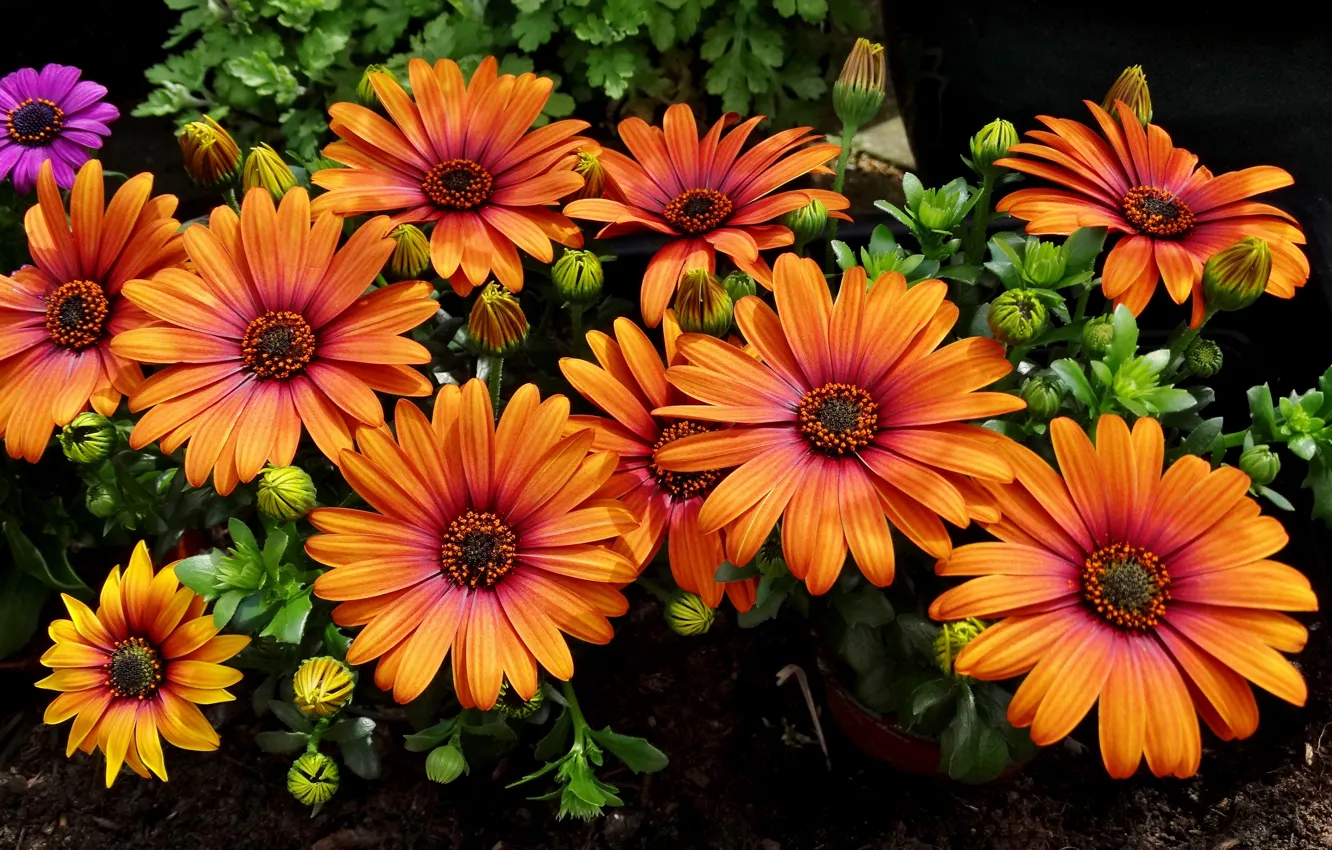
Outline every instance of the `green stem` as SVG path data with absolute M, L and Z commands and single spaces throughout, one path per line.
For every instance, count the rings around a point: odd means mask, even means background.
M 986 242 L 986 231 L 990 215 L 990 199 L 993 192 L 994 178 L 992 174 L 987 173 L 982 176 L 982 185 L 979 199 L 972 208 L 973 218 L 972 229 L 966 241 L 964 251 L 965 260 L 968 264 L 975 265 L 981 263 Z
M 853 140 L 860 125 L 844 124 L 841 139 L 841 150 L 837 163 L 833 191 L 840 194 L 843 190 L 847 165 Z M 826 254 L 825 267 L 831 269 L 834 263 L 834 255 L 832 244 L 837 234 L 838 219 L 829 218 L 826 231 L 828 243 Z
M 238 201 L 236 192 L 234 187 L 230 187 L 225 190 L 224 199 L 229 207 L 238 214 L 240 213 L 240 206 Z
M 575 732 L 579 733 L 588 728 L 588 724 L 582 712 L 571 682 L 566 680 L 562 685 L 562 694 L 568 705 L 571 720 L 574 726 Z
M 1074 317 L 1074 323 L 1082 320 L 1085 316 L 1087 306 L 1092 286 L 1090 281 L 1083 285 L 1083 286 L 1076 305 Z
M 501 403 L 501 386 L 503 366 L 503 357 L 493 356 L 489 358 L 489 365 L 487 381 L 495 418 L 499 418 Z
M 584 306 L 580 304 L 570 304 L 570 309 L 573 337 L 572 341 L 575 351 L 580 351 L 585 343 L 585 335 L 583 327 Z

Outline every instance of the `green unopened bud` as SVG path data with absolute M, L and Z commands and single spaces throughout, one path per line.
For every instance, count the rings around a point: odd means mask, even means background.
M 883 46 L 858 37 L 833 87 L 833 104 L 836 113 L 845 126 L 859 127 L 869 123 L 877 114 L 886 94 L 886 57 Z
M 254 591 L 263 585 L 267 574 L 259 552 L 239 547 L 218 560 L 215 567 L 215 587 L 222 592 L 231 590 Z
M 716 277 L 705 269 L 689 269 L 683 273 L 679 283 L 674 307 L 681 329 L 686 332 L 702 333 L 722 338 L 731 328 L 734 304 L 731 297 Z
M 357 85 L 357 96 L 362 105 L 372 108 L 377 107 L 380 102 L 378 95 L 371 82 L 372 74 L 384 74 L 396 81 L 397 77 L 387 66 L 380 64 L 371 64 L 366 67 Z
M 506 681 L 502 686 L 496 703 L 495 708 L 508 717 L 515 719 L 525 719 L 536 713 L 544 703 L 544 692 L 539 686 L 531 700 L 524 700 Z
M 1098 358 L 1103 357 L 1107 352 L 1113 340 L 1114 331 L 1111 317 L 1107 315 L 1094 318 L 1088 321 L 1084 326 L 1082 334 L 1082 343 L 1084 348 L 1091 357 Z
M 565 785 L 560 798 L 560 804 L 557 814 L 557 820 L 562 820 L 567 817 L 573 817 L 580 820 L 589 821 L 600 816 L 602 809 L 602 805 L 589 803 L 573 791 L 573 784 Z
M 459 749 L 451 744 L 434 748 L 428 755 L 426 761 L 426 770 L 427 776 L 431 781 L 442 784 L 451 783 L 465 773 L 469 771 L 469 767 L 463 754 Z
M 704 634 L 710 629 L 715 617 L 715 612 L 696 594 L 685 591 L 680 591 L 674 595 L 666 605 L 665 614 L 666 620 L 671 629 L 681 636 L 696 636 Z
M 988 316 L 989 327 L 996 339 L 1011 345 L 1029 342 L 1043 332 L 1048 324 L 1048 310 L 1042 301 L 1034 294 L 1026 290 L 1017 289 L 1004 292 L 992 302 Z
M 1133 117 L 1145 127 L 1151 121 L 1153 113 L 1149 90 L 1145 73 L 1139 64 L 1126 68 L 1112 86 L 1102 103 L 1102 108 L 1122 121 L 1125 117 L 1118 115 L 1116 101 L 1122 101 L 1133 113 Z
M 1035 421 L 1048 421 L 1058 414 L 1064 395 L 1062 383 L 1049 377 L 1039 376 L 1028 380 L 1021 389 L 1020 396 L 1027 404 L 1028 415 Z
M 1194 375 L 1201 378 L 1208 378 L 1213 376 L 1221 370 L 1223 363 L 1223 354 L 1220 348 L 1214 341 L 1198 337 L 1189 344 L 1185 352 L 1185 362 L 1190 372 Z
M 980 130 L 970 141 L 970 148 L 972 163 L 977 172 L 984 173 L 992 168 L 995 161 L 1005 156 L 1010 147 L 1018 142 L 1018 136 L 1015 126 L 1009 121 L 997 118 Z
M 300 467 L 270 467 L 261 472 L 257 490 L 257 500 L 260 510 L 269 517 L 284 522 L 292 522 L 304 516 L 314 507 L 317 493 L 311 477 Z
M 1041 287 L 1052 287 L 1063 278 L 1066 267 L 1066 254 L 1062 246 L 1048 242 L 1033 240 L 1026 245 L 1022 272 L 1024 277 L 1034 285 Z
M 289 770 L 287 777 L 287 788 L 294 798 L 303 805 L 312 806 L 326 802 L 337 792 L 339 785 L 339 770 L 335 761 L 330 757 L 318 752 L 306 752 L 296 759 Z
M 495 357 L 506 357 L 519 349 L 525 340 L 528 332 L 528 323 L 517 298 L 494 282 L 490 282 L 479 294 L 469 315 L 468 328 L 471 341 L 480 354 Z
M 241 165 L 241 156 L 238 146 L 228 132 L 209 116 L 203 115 L 202 120 L 188 123 L 182 129 L 178 137 L 185 169 L 193 181 L 206 189 L 233 179 Z
M 757 284 L 751 276 L 743 271 L 736 270 L 727 274 L 722 281 L 723 287 L 732 300 L 733 304 L 737 303 L 744 297 L 756 294 Z
M 956 181 L 943 187 L 929 189 L 922 192 L 913 212 L 921 225 L 930 230 L 947 233 L 962 222 L 966 214 L 966 205 L 970 195 L 964 183 Z
M 790 229 L 794 235 L 794 245 L 793 250 L 797 251 L 808 242 L 822 234 L 827 224 L 828 216 L 828 210 L 823 203 L 816 199 L 805 206 L 789 212 L 782 216 L 780 223 Z
M 346 664 L 331 656 L 321 656 L 307 659 L 302 663 L 293 677 L 294 704 L 303 712 L 313 717 L 331 717 L 344 707 L 352 698 L 355 682 L 352 672 Z
M 247 193 L 256 188 L 262 188 L 268 191 L 275 201 L 279 201 L 292 188 L 297 185 L 296 177 L 280 155 L 269 145 L 262 143 L 251 149 L 245 161 L 242 176 L 242 186 Z
M 390 233 L 390 237 L 395 240 L 395 248 L 388 261 L 388 269 L 393 280 L 417 279 L 430 265 L 430 246 L 429 239 L 420 228 L 411 224 L 400 224 Z
M 974 617 L 959 621 L 942 623 L 934 644 L 936 662 L 944 674 L 952 674 L 956 657 L 967 645 L 984 631 L 986 624 Z
M 559 297 L 571 304 L 585 306 L 596 302 L 601 294 L 604 281 L 604 272 L 600 259 L 594 252 L 586 250 L 566 250 L 552 268 L 552 278 Z
M 58 438 L 65 456 L 76 463 L 87 464 L 97 462 L 106 458 L 115 446 L 116 438 L 116 428 L 110 420 L 96 412 L 85 412 L 78 415 L 70 422 L 62 428 Z
M 1207 308 L 1231 311 L 1242 309 L 1254 303 L 1266 289 L 1271 273 L 1271 253 L 1266 241 L 1254 237 L 1246 237 L 1230 247 L 1212 256 L 1204 266 L 1202 283 Z
M 85 504 L 90 513 L 99 518 L 107 518 L 115 514 L 118 508 L 118 501 L 114 492 L 107 486 L 100 484 L 94 484 L 89 487 L 85 496 Z
M 1281 463 L 1279 456 L 1271 451 L 1267 445 L 1255 445 L 1243 451 L 1239 459 L 1239 467 L 1251 480 L 1254 486 L 1265 486 L 1273 482 L 1280 471 Z

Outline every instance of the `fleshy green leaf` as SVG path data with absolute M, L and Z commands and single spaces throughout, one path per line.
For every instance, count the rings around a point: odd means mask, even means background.
M 612 753 L 635 773 L 648 773 L 660 771 L 668 765 L 669 761 L 666 755 L 643 738 L 623 735 L 613 732 L 609 726 L 600 730 L 589 729 L 589 733 L 599 744 Z

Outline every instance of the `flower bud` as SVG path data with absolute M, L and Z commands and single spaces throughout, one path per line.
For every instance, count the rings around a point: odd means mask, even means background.
M 1235 244 L 1212 256 L 1204 266 L 1202 283 L 1206 303 L 1209 308 L 1230 311 L 1242 309 L 1254 303 L 1266 289 L 1271 272 L 1271 256 L 1269 247 L 1265 241 L 1255 237 L 1246 237 Z
M 679 283 L 674 307 L 681 329 L 686 332 L 703 333 L 722 338 L 731 328 L 734 304 L 731 297 L 715 276 L 705 269 L 697 268 L 686 270 L 682 275 Z
M 220 558 L 215 566 L 216 588 L 221 592 L 233 590 L 251 591 L 259 589 L 265 582 L 267 574 L 259 554 L 252 550 L 238 548 Z
M 242 186 L 246 192 L 262 187 L 272 195 L 275 201 L 280 201 L 287 191 L 298 183 L 290 168 L 276 151 L 267 144 L 262 143 L 251 149 L 245 161 L 242 176 Z
M 577 161 L 572 170 L 584 178 L 583 186 L 563 198 L 562 202 L 571 202 L 575 200 L 604 198 L 606 194 L 607 176 L 600 160 L 602 149 L 596 143 L 590 142 L 576 152 Z
M 923 191 L 912 212 L 919 223 L 929 230 L 946 233 L 961 224 L 966 214 L 966 204 L 970 196 L 966 186 L 960 182 Z
M 1198 337 L 1189 344 L 1185 352 L 1185 362 L 1190 372 L 1194 375 L 1201 378 L 1210 378 L 1221 370 L 1223 363 L 1223 354 L 1220 348 L 1214 341 Z
M 959 621 L 942 623 L 934 644 L 936 660 L 940 669 L 946 674 L 952 674 L 955 659 L 962 649 L 983 632 L 987 625 L 974 617 Z
M 301 711 L 313 717 L 329 717 L 335 714 L 351 701 L 355 683 L 351 671 L 346 664 L 331 656 L 321 656 L 307 659 L 301 664 L 293 678 L 294 702 Z
M 1066 254 L 1062 246 L 1042 241 L 1033 241 L 1027 245 L 1024 258 L 1022 273 L 1025 278 L 1035 286 L 1048 288 L 1054 286 L 1063 278 L 1066 266 Z
M 869 123 L 877 114 L 885 96 L 886 88 L 886 58 L 883 46 L 858 37 L 833 88 L 833 104 L 836 113 L 845 126 L 859 127 Z
M 528 323 L 517 298 L 494 282 L 490 282 L 478 295 L 469 316 L 468 325 L 469 334 L 473 344 L 480 354 L 495 357 L 505 357 L 517 350 L 523 344 L 528 332 Z
M 185 169 L 193 181 L 199 185 L 208 188 L 233 179 L 241 165 L 241 155 L 237 144 L 227 131 L 209 116 L 203 115 L 202 120 L 188 123 L 181 131 L 178 137 Z
M 805 206 L 787 213 L 780 218 L 780 223 L 790 229 L 794 235 L 794 250 L 798 251 L 805 244 L 823 233 L 828 219 L 828 210 L 822 202 L 816 199 Z
M 316 499 L 316 489 L 309 475 L 299 467 L 270 467 L 261 471 L 257 491 L 257 500 L 260 510 L 268 516 L 282 522 L 292 522 L 304 516 L 314 507 Z
M 372 74 L 385 74 L 396 82 L 397 78 L 393 71 L 383 64 L 371 64 L 366 67 L 357 85 L 357 97 L 361 104 L 370 108 L 376 108 L 380 103 L 378 95 L 371 82 Z
M 500 712 L 513 719 L 525 719 L 536 713 L 544 703 L 544 691 L 539 686 L 533 697 L 529 700 L 524 700 L 505 682 L 502 686 L 495 707 Z
M 996 339 L 1011 345 L 1029 342 L 1044 331 L 1048 323 L 1048 311 L 1043 302 L 1035 295 L 1027 290 L 1016 289 L 1004 292 L 992 302 L 988 317 L 989 326 Z
M 1122 363 L 1114 375 L 1111 387 L 1113 394 L 1122 399 L 1137 399 L 1159 387 L 1160 369 L 1145 356 L 1137 356 Z
M 671 629 L 681 636 L 695 636 L 704 634 L 710 629 L 716 613 L 696 594 L 684 590 L 675 594 L 666 605 L 665 618 Z
M 1063 398 L 1063 388 L 1060 382 L 1048 377 L 1039 376 L 1029 379 L 1023 386 L 1019 395 L 1026 402 L 1029 417 L 1036 421 L 1048 421 L 1058 414 Z
M 970 141 L 970 149 L 973 166 L 977 172 L 983 173 L 992 169 L 994 162 L 1005 156 L 1010 147 L 1018 142 L 1018 136 L 1015 126 L 1009 121 L 997 118 L 983 127 Z
M 1239 468 L 1250 478 L 1254 486 L 1265 486 L 1273 482 L 1280 470 L 1281 464 L 1279 456 L 1271 451 L 1267 445 L 1255 445 L 1243 451 L 1239 459 Z
M 388 269 L 391 277 L 395 280 L 414 280 L 430 267 L 430 240 L 419 227 L 411 224 L 401 224 L 394 228 L 389 235 L 395 242 L 395 248 L 388 261 Z
M 106 458 L 115 446 L 117 432 L 113 423 L 105 417 L 95 412 L 85 412 L 78 415 L 62 429 L 58 436 L 63 452 L 68 459 L 77 463 L 86 464 L 98 462 Z
M 287 775 L 287 789 L 297 801 L 308 806 L 318 805 L 328 801 L 338 791 L 339 781 L 339 770 L 335 761 L 330 757 L 317 751 L 304 753 L 294 761 Z
M 1082 333 L 1082 343 L 1084 348 L 1091 357 L 1096 358 L 1103 357 L 1107 352 L 1113 340 L 1114 332 L 1111 316 L 1106 315 L 1091 319 L 1084 326 Z
M 604 279 L 604 272 L 599 258 L 594 252 L 586 250 L 565 250 L 561 256 L 552 267 L 552 278 L 559 297 L 571 304 L 585 306 L 594 303 L 601 295 Z
M 99 518 L 107 518 L 115 514 L 118 508 L 118 501 L 115 492 L 105 485 L 99 484 L 94 484 L 88 487 L 85 497 L 85 504 L 90 513 Z
M 743 271 L 735 270 L 726 275 L 721 284 L 733 301 L 733 305 L 737 303 L 744 297 L 756 294 L 757 286 L 753 278 Z
M 1134 117 L 1144 126 L 1150 123 L 1153 114 L 1149 90 L 1145 73 L 1139 64 L 1126 68 L 1112 86 L 1102 103 L 1102 108 L 1111 114 L 1124 120 L 1117 112 L 1116 101 L 1122 102 L 1134 113 Z
M 461 751 L 451 744 L 436 747 L 428 755 L 426 761 L 426 770 L 427 776 L 431 781 L 442 784 L 451 783 L 468 770 L 468 765 Z

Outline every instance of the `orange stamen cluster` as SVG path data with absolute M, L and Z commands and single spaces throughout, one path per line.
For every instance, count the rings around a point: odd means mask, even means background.
M 48 298 L 45 326 L 52 341 L 68 349 L 79 350 L 95 344 L 101 339 L 109 313 L 109 304 L 100 286 L 94 282 L 77 280 L 60 285 Z
M 468 159 L 451 159 L 437 165 L 431 170 L 422 183 L 422 190 L 431 201 L 441 208 L 460 210 L 470 210 L 480 205 L 488 199 L 492 191 L 493 179 L 489 172 L 480 165 Z
M 245 368 L 261 379 L 286 379 L 301 372 L 314 356 L 316 342 L 314 332 L 302 316 L 290 311 L 270 311 L 250 322 L 241 343 L 241 350 Z
M 733 212 L 733 205 L 730 199 L 716 189 L 692 189 L 677 195 L 664 209 L 663 216 L 670 224 L 689 234 L 697 234 L 709 231 L 721 224 Z
M 157 651 L 143 638 L 133 637 L 116 642 L 110 658 L 103 668 L 107 670 L 106 686 L 115 697 L 143 700 L 153 696 L 162 682 L 162 664 Z
M 1156 187 L 1138 186 L 1130 190 L 1123 200 L 1122 205 L 1126 219 L 1141 233 L 1160 238 L 1176 237 L 1187 233 L 1195 223 L 1194 213 L 1175 194 Z
M 878 406 L 868 392 L 852 384 L 840 383 L 829 383 L 805 394 L 796 410 L 799 430 L 812 446 L 828 455 L 841 456 L 852 453 L 868 445 L 877 432 L 878 420 Z
M 1115 543 L 1098 550 L 1086 559 L 1082 573 L 1083 598 L 1105 620 L 1123 629 L 1140 630 L 1156 626 L 1165 614 L 1169 593 L 1170 577 L 1160 559 L 1146 549 L 1123 543 Z
M 674 472 L 660 468 L 653 460 L 649 467 L 661 488 L 674 498 L 682 500 L 697 496 L 706 496 L 722 478 L 722 470 L 708 470 L 696 472 Z M 711 426 L 689 420 L 681 420 L 672 423 L 663 428 L 659 437 L 652 447 L 655 456 L 655 451 L 668 444 L 682 438 L 715 430 L 715 426 Z
M 9 136 L 17 143 L 24 146 L 35 146 L 46 145 L 58 134 L 64 123 L 65 114 L 54 102 L 44 98 L 26 98 L 8 112 L 6 125 Z
M 514 570 L 517 539 L 511 528 L 498 516 L 489 512 L 469 510 L 453 520 L 446 531 L 441 548 L 442 572 L 454 581 L 457 586 L 475 589 L 479 586 L 492 587 Z

